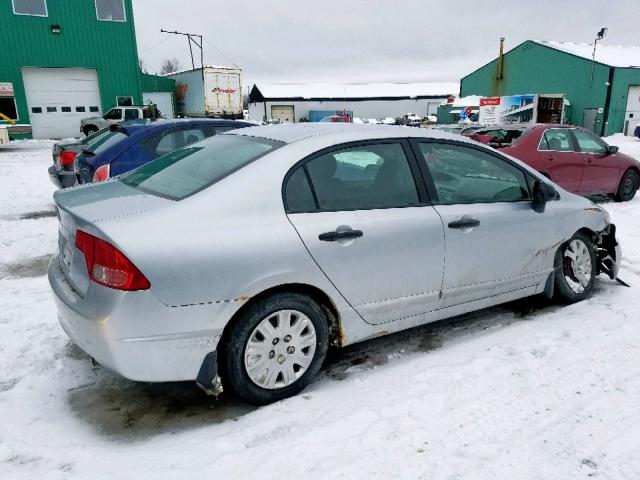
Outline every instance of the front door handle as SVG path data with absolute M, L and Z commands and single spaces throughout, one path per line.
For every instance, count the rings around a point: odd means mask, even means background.
M 333 231 L 329 232 L 321 233 L 318 238 L 322 241 L 335 241 L 347 239 L 352 239 L 359 238 L 363 236 L 363 232 L 360 230 L 346 230 L 344 231 Z
M 448 227 L 452 229 L 461 229 L 474 228 L 479 226 L 480 224 L 479 220 L 467 217 L 463 217 L 461 220 L 453 221 L 448 223 Z

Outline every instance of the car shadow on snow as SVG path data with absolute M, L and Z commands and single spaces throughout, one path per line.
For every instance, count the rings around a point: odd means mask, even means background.
M 258 408 L 247 404 L 227 393 L 223 393 L 217 400 L 206 395 L 192 382 L 157 383 L 153 384 L 126 380 L 100 366 L 92 367 L 88 356 L 70 342 L 64 355 L 73 359 L 85 361 L 89 376 L 94 378 L 93 382 L 70 389 L 67 395 L 67 402 L 72 412 L 107 439 L 136 442 L 162 434 L 173 433 L 229 420 L 234 421 Z M 337 350 L 330 351 L 321 375 L 326 381 L 341 381 L 362 371 L 377 368 L 409 355 L 424 354 L 447 346 L 452 343 L 494 328 L 501 328 L 516 322 L 534 320 L 537 314 L 560 308 L 558 305 L 540 298 L 530 298 L 475 312 L 378 338 Z

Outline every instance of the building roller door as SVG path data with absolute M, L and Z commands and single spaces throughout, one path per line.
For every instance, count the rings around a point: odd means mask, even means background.
M 271 119 L 278 119 L 282 122 L 287 123 L 295 123 L 294 114 L 294 105 L 271 105 Z
M 33 138 L 51 138 L 56 139 L 80 136 L 80 120 L 85 117 L 101 115 L 101 103 L 96 69 L 74 68 L 23 68 L 22 72 Z
M 627 105 L 625 115 L 625 127 L 624 131 L 625 135 L 634 135 L 635 128 L 640 125 L 640 86 L 629 86 L 628 92 Z
M 143 92 L 143 104 L 147 105 L 150 103 L 154 103 L 157 107 L 159 111 L 162 118 L 171 119 L 175 117 L 174 113 L 173 104 L 173 100 L 171 92 Z

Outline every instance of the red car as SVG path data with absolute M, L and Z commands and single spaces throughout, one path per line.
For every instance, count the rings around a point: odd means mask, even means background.
M 519 124 L 488 127 L 474 132 L 471 138 L 499 149 L 503 152 L 519 159 L 542 173 L 566 190 L 581 195 L 605 194 L 614 196 L 617 201 L 627 201 L 632 199 L 640 186 L 640 162 L 629 156 L 618 152 L 618 146 L 608 146 L 601 138 L 582 128 L 569 125 L 547 124 Z

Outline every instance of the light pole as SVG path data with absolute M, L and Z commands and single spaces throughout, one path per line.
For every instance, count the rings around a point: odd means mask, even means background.
M 596 38 L 594 40 L 594 46 L 592 56 L 592 62 L 590 80 L 590 87 L 592 87 L 593 83 L 594 70 L 595 62 L 595 58 L 597 43 L 598 40 L 602 40 L 605 36 L 608 30 L 607 26 L 600 29 L 600 30 L 597 34 Z

